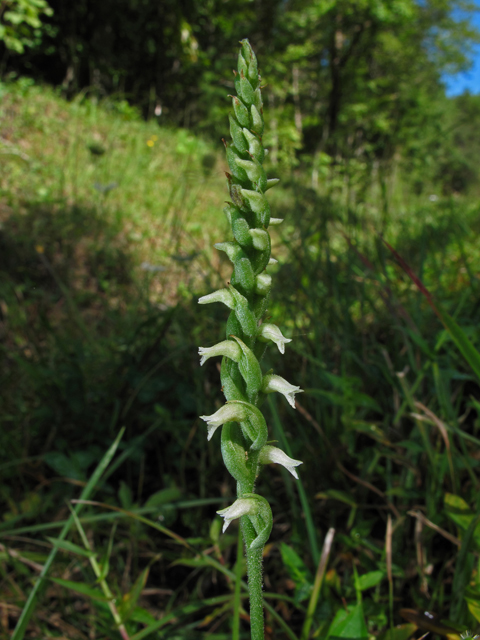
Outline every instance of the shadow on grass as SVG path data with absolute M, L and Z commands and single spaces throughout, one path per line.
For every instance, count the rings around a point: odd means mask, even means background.
M 128 427 L 124 447 L 137 439 L 139 444 L 127 463 L 129 480 L 148 496 L 164 483 L 176 482 L 187 488 L 193 476 L 197 478 L 199 440 L 186 453 L 185 442 L 202 410 L 199 398 L 204 397 L 193 332 L 198 330 L 195 301 L 172 305 L 151 303 L 150 290 L 156 278 L 169 277 L 162 273 L 150 274 L 136 269 L 136 257 L 120 229 L 113 226 L 94 209 L 62 204 L 27 203 L 20 212 L 3 212 L 0 239 L 0 420 L 5 426 L 0 435 L 0 450 L 9 454 L 1 463 L 43 455 L 43 461 L 9 466 L 4 472 L 5 512 L 11 516 L 22 514 L 10 506 L 20 503 L 28 487 L 58 475 L 83 482 L 121 425 Z M 74 490 L 74 486 L 63 483 L 45 492 L 45 500 L 27 505 L 24 516 L 36 518 Z M 27 471 L 31 479 L 21 484 L 14 482 Z M 147 441 L 141 439 L 145 432 L 154 428 Z M 204 336 L 212 332 L 206 326 Z

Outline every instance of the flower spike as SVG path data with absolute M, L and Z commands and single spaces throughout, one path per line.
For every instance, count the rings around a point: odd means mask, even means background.
M 267 393 L 281 392 L 294 409 L 296 396 L 302 389 L 271 373 L 263 375 L 260 362 L 265 347 L 260 343 L 274 342 L 282 355 L 289 340 L 276 325 L 264 322 L 273 279 L 266 269 L 277 262 L 271 255 L 270 225 L 280 224 L 281 218 L 272 218 L 266 193 L 280 181 L 275 178 L 268 178 L 263 165 L 267 152 L 262 143 L 264 128 L 262 90 L 257 60 L 248 40 L 242 40 L 234 82 L 236 95 L 232 97 L 232 111 L 229 116 L 230 142 L 223 141 L 229 170 L 225 173 L 230 197 L 224 209 L 232 233 L 230 241 L 217 243 L 215 247 L 226 254 L 233 265 L 233 271 L 228 286 L 200 298 L 199 304 L 222 302 L 230 311 L 226 328 L 226 339 L 210 347 L 199 347 L 201 366 L 211 357 L 222 356 L 221 381 L 226 403 L 211 415 L 200 416 L 207 424 L 209 441 L 221 426 L 221 452 L 226 467 L 237 484 L 237 499 L 228 507 L 217 512 L 224 520 L 223 532 L 235 518 L 242 518 L 242 532 L 246 548 L 249 591 L 252 595 L 250 602 L 250 617 L 253 639 L 263 640 L 262 563 L 262 550 L 271 533 L 273 517 L 267 500 L 254 492 L 257 477 L 263 466 L 272 463 L 281 464 L 297 479 L 296 467 L 302 463 L 293 459 L 275 447 L 268 445 L 268 427 L 259 405 Z

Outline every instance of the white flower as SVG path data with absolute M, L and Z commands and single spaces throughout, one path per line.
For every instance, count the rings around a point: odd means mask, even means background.
M 224 518 L 224 523 L 222 532 L 225 532 L 231 521 L 245 515 L 257 515 L 259 508 L 259 506 L 256 500 L 249 498 L 239 498 L 230 506 L 217 512 L 217 514 Z
M 233 421 L 238 422 L 244 419 L 245 415 L 245 410 L 243 406 L 236 402 L 232 402 L 224 405 L 212 415 L 208 416 L 200 416 L 200 418 L 207 422 L 208 431 L 207 440 L 211 439 L 216 429 L 225 423 Z
M 295 394 L 303 392 L 303 391 L 300 387 L 292 385 L 282 377 L 274 374 L 264 376 L 261 389 L 263 393 L 267 393 L 278 392 L 284 395 L 291 406 L 295 409 Z
M 292 341 L 284 337 L 280 330 L 276 325 L 268 323 L 263 323 L 259 329 L 258 338 L 263 341 L 267 341 L 270 340 L 276 343 L 280 353 L 285 354 L 285 344 Z
M 285 454 L 282 450 L 272 446 L 267 445 L 262 448 L 258 461 L 262 464 L 275 463 L 280 464 L 286 468 L 297 480 L 299 478 L 295 468 L 303 462 L 291 458 Z
M 269 224 L 272 225 L 278 225 L 282 223 L 283 221 L 283 219 L 277 218 L 270 218 L 270 220 Z
M 201 367 L 209 358 L 220 355 L 225 356 L 237 362 L 241 359 L 242 351 L 238 343 L 234 342 L 231 340 L 225 340 L 211 347 L 206 348 L 200 347 L 198 352 L 201 357 L 200 363 Z

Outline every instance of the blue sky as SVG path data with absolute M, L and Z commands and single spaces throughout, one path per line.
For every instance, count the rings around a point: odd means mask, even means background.
M 461 94 L 468 89 L 472 93 L 476 94 L 480 93 L 480 45 L 477 45 L 475 49 L 474 62 L 472 67 L 468 71 L 451 76 L 445 76 L 444 81 L 446 85 L 446 92 L 448 96 L 453 96 Z M 479 30 L 480 28 L 480 11 L 479 11 L 474 14 L 472 21 Z M 480 0 L 475 0 L 475 3 L 480 10 Z

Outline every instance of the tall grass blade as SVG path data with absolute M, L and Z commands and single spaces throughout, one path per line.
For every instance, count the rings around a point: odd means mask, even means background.
M 306 616 L 301 635 L 301 640 L 308 640 L 313 619 L 313 618 L 317 605 L 323 580 L 325 573 L 336 529 L 330 528 L 327 533 L 325 539 L 319 564 L 317 570 L 311 596 L 309 602 Z
M 36 582 L 29 596 L 20 616 L 12 636 L 11 640 L 23 640 L 28 624 L 33 613 L 42 588 L 46 583 L 46 577 L 60 546 L 55 545 L 52 549 Z M 98 465 L 81 494 L 80 500 L 87 500 L 93 493 L 103 473 L 106 469 L 114 456 L 126 428 L 122 427 L 117 437 L 108 450 Z M 74 521 L 73 515 L 68 518 L 59 535 L 57 540 L 62 541 L 66 537 Z M 78 504 L 75 508 L 75 513 L 78 514 L 84 505 Z
M 439 304 L 434 302 L 432 295 L 402 257 L 398 253 L 390 244 L 383 240 L 384 243 L 391 252 L 399 264 L 405 272 L 416 285 L 426 298 L 428 303 L 444 325 L 458 348 L 473 370 L 480 381 L 480 353 L 473 345 L 468 338 L 465 333 L 450 315 L 442 309 Z

